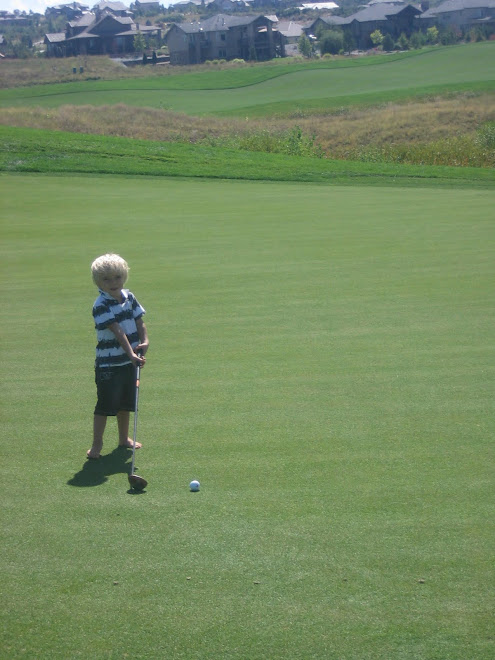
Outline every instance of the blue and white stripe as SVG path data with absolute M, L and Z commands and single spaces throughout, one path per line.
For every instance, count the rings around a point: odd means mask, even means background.
M 122 293 L 124 301 L 120 303 L 108 294 L 100 290 L 100 294 L 93 306 L 93 314 L 97 335 L 96 358 L 95 366 L 100 367 L 122 366 L 131 362 L 112 331 L 107 328 L 116 321 L 125 333 L 132 347 L 136 348 L 139 343 L 139 336 L 137 331 L 136 320 L 142 317 L 146 312 L 129 289 L 123 289 Z

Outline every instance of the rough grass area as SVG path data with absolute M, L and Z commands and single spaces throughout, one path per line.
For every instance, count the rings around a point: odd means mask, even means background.
M 494 190 L 346 187 L 291 183 L 173 180 L 140 177 L 4 175 L 0 176 L 3 307 L 16 324 L 2 337 L 2 464 L 5 484 L 2 495 L 2 656 L 9 659 L 160 660 L 486 660 L 493 657 L 493 571 L 494 529 L 493 466 Z M 95 339 L 91 307 L 97 293 L 88 271 L 91 260 L 108 249 L 124 254 L 131 266 L 129 285 L 146 309 L 151 345 L 141 382 L 138 469 L 149 482 L 146 494 L 128 495 L 129 451 L 116 450 L 116 425 L 110 420 L 101 462 L 87 462 L 95 394 L 93 367 Z M 192 477 L 203 483 L 199 494 L 188 492 Z
M 323 156 L 336 159 L 403 162 L 411 164 L 452 165 L 487 167 L 495 166 L 495 143 L 479 141 L 478 137 L 484 126 L 495 120 L 495 94 L 465 94 L 453 96 L 432 98 L 427 101 L 387 104 L 364 109 L 352 107 L 295 118 L 240 119 L 224 117 L 193 117 L 160 109 L 138 108 L 121 104 L 114 106 L 64 106 L 47 110 L 43 108 L 6 108 L 0 114 L 0 124 L 17 126 L 164 141 L 184 142 L 245 150 Z M 299 128 L 303 138 L 295 145 L 293 138 Z
M 382 163 L 363 163 L 338 160 L 318 159 L 310 157 L 228 150 L 209 146 L 136 140 L 125 138 L 3 127 L 0 130 L 0 171 L 17 172 L 69 173 L 67 172 L 137 175 L 284 181 L 296 181 L 376 185 L 416 185 L 421 181 L 426 186 L 464 186 L 493 187 L 495 183 L 495 170 L 478 168 L 432 167 Z

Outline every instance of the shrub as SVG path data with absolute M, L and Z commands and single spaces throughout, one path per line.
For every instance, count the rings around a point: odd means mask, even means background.
M 370 34 L 370 37 L 371 41 L 375 47 L 382 45 L 384 39 L 384 35 L 382 34 L 380 30 L 376 29 L 375 31 Z
M 440 43 L 443 45 L 452 45 L 458 43 L 461 37 L 459 30 L 454 26 L 449 26 L 445 28 L 440 32 Z
M 303 56 L 307 58 L 311 57 L 312 53 L 312 46 L 310 41 L 308 37 L 304 34 L 298 39 L 298 47 L 299 51 Z
M 382 44 L 383 50 L 389 52 L 393 50 L 394 48 L 394 43 L 393 39 L 390 34 L 388 34 L 388 33 L 384 35 Z
M 426 41 L 426 38 L 423 32 L 417 31 L 412 33 L 409 41 L 411 48 L 416 49 L 416 50 L 421 48 L 425 45 Z
M 334 55 L 338 53 L 343 50 L 344 46 L 344 40 L 342 31 L 334 30 L 330 30 L 322 33 L 320 38 L 319 45 L 320 52 L 323 56 L 326 52 Z
M 432 45 L 438 43 L 439 35 L 439 31 L 437 27 L 436 26 L 432 26 L 427 29 L 426 33 L 426 37 L 427 43 Z
M 480 147 L 490 149 L 495 151 L 495 122 L 488 122 L 481 127 L 477 132 L 475 139 L 476 144 Z
M 409 42 L 404 32 L 403 31 L 397 41 L 397 46 L 399 50 L 408 50 L 409 48 Z
M 320 145 L 316 144 L 316 137 L 314 134 L 309 137 L 305 135 L 300 127 L 296 126 L 295 128 L 279 132 L 271 131 L 267 129 L 229 136 L 215 138 L 210 136 L 201 141 L 213 146 L 218 146 L 246 151 L 252 151 L 268 153 L 280 153 L 295 156 L 305 156 L 319 158 L 324 158 L 324 152 Z

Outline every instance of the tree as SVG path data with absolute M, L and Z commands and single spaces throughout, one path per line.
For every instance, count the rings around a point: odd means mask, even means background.
M 451 25 L 443 29 L 440 34 L 440 41 L 442 45 L 452 45 L 458 43 L 461 37 L 459 30 L 455 26 Z
M 384 39 L 384 35 L 382 34 L 380 30 L 377 29 L 369 35 L 372 42 L 375 47 L 382 45 Z
M 426 33 L 427 43 L 430 44 L 434 44 L 438 43 L 439 35 L 439 31 L 437 27 L 436 26 L 432 26 L 427 29 Z
M 330 30 L 322 32 L 320 38 L 319 43 L 319 47 L 321 55 L 326 54 L 324 53 L 337 54 L 343 50 L 344 46 L 344 39 L 342 31 L 334 30 Z
M 409 49 L 409 43 L 407 38 L 404 32 L 403 31 L 397 41 L 397 45 L 399 49 L 404 51 Z
M 424 34 L 419 31 L 417 31 L 412 33 L 409 42 L 410 40 L 410 46 L 414 49 L 418 49 L 422 48 L 425 44 L 426 39 Z
M 390 34 L 386 33 L 384 36 L 382 44 L 383 50 L 387 52 L 394 50 L 394 43 L 393 39 Z
M 300 53 L 305 57 L 310 58 L 312 54 L 312 46 L 310 41 L 308 37 L 304 34 L 302 34 L 298 41 L 298 48 Z
M 143 35 L 139 30 L 136 35 L 134 37 L 134 51 L 143 53 L 146 49 L 146 43 L 145 39 Z

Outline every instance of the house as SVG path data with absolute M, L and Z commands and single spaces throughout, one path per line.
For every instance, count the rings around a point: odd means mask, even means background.
M 65 54 L 65 49 L 64 44 L 66 36 L 65 31 L 60 33 L 49 33 L 45 34 L 44 41 L 45 46 L 46 44 L 46 53 L 47 57 L 63 57 Z
M 286 44 L 297 44 L 300 38 L 304 33 L 304 25 L 293 21 L 279 21 L 276 26 L 278 31 L 284 39 Z
M 146 1 L 140 2 L 140 0 L 136 0 L 134 4 L 135 9 L 137 13 L 146 14 L 156 14 L 161 11 L 161 7 L 160 2 L 156 1 Z
M 5 27 L 17 27 L 28 26 L 30 22 L 30 17 L 24 13 L 23 15 L 13 14 L 9 12 L 3 12 L 0 16 L 0 25 L 2 29 Z
M 309 29 L 309 33 L 314 35 L 320 26 L 330 29 L 337 26 L 341 28 L 347 36 L 351 36 L 357 49 L 368 49 L 371 45 L 370 34 L 379 29 L 384 34 L 389 34 L 396 40 L 403 32 L 408 38 L 416 27 L 416 21 L 421 14 L 421 9 L 413 5 L 400 2 L 384 2 L 371 4 L 354 14 L 345 18 L 334 16 L 316 19 Z
M 305 27 L 304 26 L 304 31 L 309 38 L 314 38 L 317 33 L 321 30 L 329 30 L 340 27 L 347 22 L 347 19 L 339 16 L 329 15 L 331 16 L 321 16 L 316 19 L 311 23 Z
M 495 30 L 495 0 L 446 0 L 437 6 L 422 13 L 419 21 L 427 23 L 428 26 L 435 25 L 438 27 L 454 26 L 460 28 L 469 28 L 476 26 L 488 25 Z
M 198 7 L 205 6 L 205 0 L 178 0 L 178 2 L 173 3 L 169 5 L 169 10 L 179 12 L 183 12 L 193 10 Z
M 156 26 L 148 26 L 135 23 L 131 17 L 127 16 L 123 17 L 114 15 L 107 10 L 101 12 L 84 14 L 80 19 L 68 22 L 64 33 L 58 33 L 46 34 L 44 42 L 47 47 L 47 56 L 72 56 L 84 54 L 92 55 L 101 54 L 110 54 L 114 55 L 134 52 L 134 38 L 140 32 L 146 37 L 154 37 L 161 38 L 161 29 Z
M 409 38 L 415 28 L 416 19 L 422 14 L 421 9 L 411 4 L 399 3 L 395 4 L 387 3 L 380 3 L 369 6 L 347 18 L 347 23 L 343 25 L 343 29 L 351 34 L 357 48 L 364 49 L 371 46 L 370 34 L 376 30 L 380 30 L 383 34 L 387 33 L 395 40 L 403 33 Z
M 306 24 L 302 24 L 297 22 L 284 20 L 277 22 L 276 27 L 284 46 L 284 50 L 285 56 L 296 56 L 299 54 L 299 50 L 298 46 L 300 37 L 304 34 L 304 28 Z
M 132 15 L 132 13 L 128 7 L 119 1 L 102 0 L 92 9 L 97 13 L 101 13 L 107 11 L 114 15 L 123 17 Z
M 205 4 L 209 10 L 221 12 L 226 12 L 235 11 L 239 9 L 245 9 L 246 7 L 244 0 L 206 0 Z
M 77 2 L 71 2 L 73 3 L 63 4 L 52 7 L 48 7 L 45 12 L 45 16 L 53 18 L 59 16 L 65 16 L 67 20 L 73 20 L 89 10 L 89 6 L 87 6 Z
M 165 38 L 170 52 L 170 64 L 196 64 L 215 59 L 229 59 L 239 58 L 247 60 L 266 60 L 274 58 L 278 55 L 283 56 L 283 45 L 279 33 L 273 29 L 273 22 L 264 16 L 231 16 L 223 14 L 219 14 L 203 21 L 190 23 L 173 24 Z

